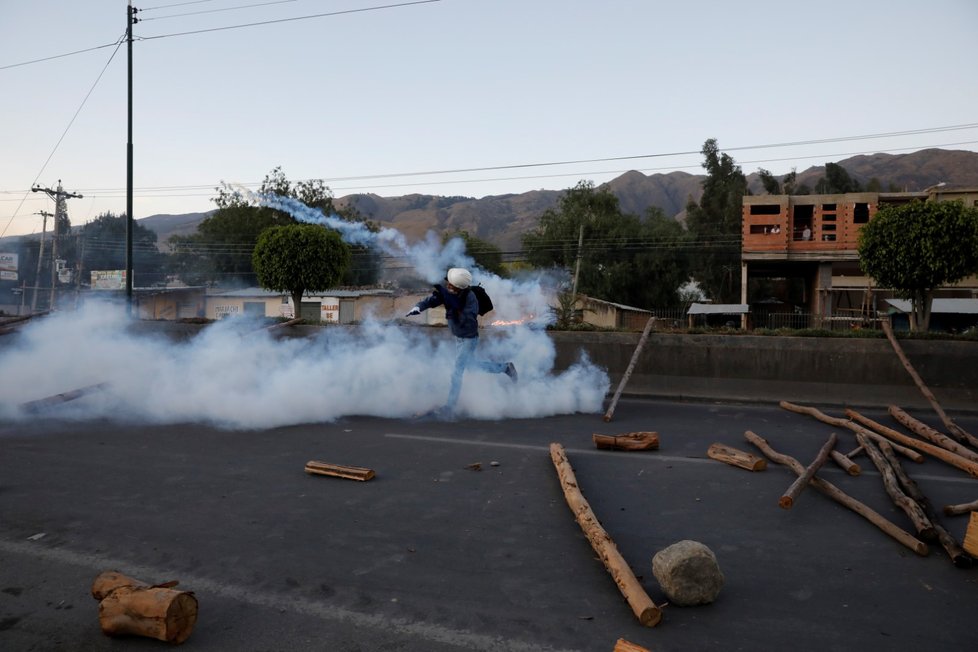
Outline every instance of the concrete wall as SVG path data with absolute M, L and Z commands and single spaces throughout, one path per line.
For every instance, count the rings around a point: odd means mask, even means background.
M 864 406 L 930 407 L 886 339 L 813 338 L 736 335 L 651 334 L 622 393 L 689 399 L 714 399 L 776 402 L 783 400 L 801 403 Z M 945 409 L 978 410 L 978 342 L 913 340 L 899 342 L 914 368 Z M 609 370 L 614 392 L 624 374 L 640 339 L 640 334 L 612 333 L 556 333 L 551 334 L 557 344 L 559 368 L 571 364 L 583 349 L 595 363 Z

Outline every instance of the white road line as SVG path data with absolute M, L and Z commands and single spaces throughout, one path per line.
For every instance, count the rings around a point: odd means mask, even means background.
M 594 449 L 565 448 L 568 454 L 581 455 L 613 456 L 621 460 L 698 464 L 718 464 L 718 462 L 709 458 L 701 458 L 663 455 L 659 453 L 643 454 L 623 454 L 619 452 Z M 394 433 L 384 433 L 387 438 L 423 441 L 444 444 L 453 444 L 486 447 L 507 448 L 521 450 L 531 450 L 549 453 L 549 446 L 486 441 Z M 911 474 L 912 479 L 939 482 L 974 484 L 977 480 L 971 477 L 939 476 L 927 474 Z M 845 474 L 842 469 L 833 467 L 824 467 L 818 473 Z M 862 474 L 878 476 L 879 474 L 875 469 L 871 470 L 863 468 Z M 904 465 L 909 473 L 913 465 Z
M 376 629 L 447 645 L 454 645 L 464 649 L 506 652 L 571 652 L 524 642 L 448 628 L 428 623 L 371 615 L 281 593 L 257 593 L 254 588 L 222 583 L 209 579 L 181 574 L 180 584 L 200 597 L 206 593 L 277 611 L 285 609 L 325 621 L 349 623 L 357 628 Z M 0 552 L 62 563 L 91 569 L 97 572 L 108 568 L 123 569 L 127 575 L 138 578 L 167 577 L 172 576 L 172 569 L 160 569 L 94 554 L 79 553 L 67 549 L 46 547 L 43 543 L 0 540 Z

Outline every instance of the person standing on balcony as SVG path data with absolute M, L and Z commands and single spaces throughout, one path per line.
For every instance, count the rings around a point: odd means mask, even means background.
M 802 234 L 802 240 L 808 241 L 812 239 L 812 233 L 810 227 L 807 225 L 805 225 Z

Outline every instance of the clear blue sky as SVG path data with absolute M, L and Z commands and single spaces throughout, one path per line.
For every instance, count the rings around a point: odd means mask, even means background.
M 423 3 L 359 0 L 145 0 L 134 30 L 134 217 L 211 210 L 214 187 L 222 181 L 256 185 L 277 165 L 291 180 L 324 179 L 337 196 L 362 192 L 391 196 L 415 193 L 474 196 L 569 188 L 584 178 L 601 184 L 627 170 L 702 172 L 698 152 L 706 138 L 716 138 L 748 174 L 763 166 L 779 175 L 859 153 L 903 153 L 929 147 L 978 151 L 978 127 L 786 147 L 747 149 L 759 145 L 852 137 L 978 124 L 978 3 L 973 0 L 829 0 L 817 3 L 623 0 L 442 0 Z M 127 55 L 124 43 L 127 3 L 121 0 L 0 0 L 0 235 L 40 232 L 39 211 L 54 208 L 45 194 L 28 191 L 34 183 L 85 195 L 68 203 L 75 226 L 108 211 L 125 212 Z M 333 15 L 231 29 L 219 28 L 328 13 Z M 90 48 L 99 49 L 24 65 L 18 64 Z

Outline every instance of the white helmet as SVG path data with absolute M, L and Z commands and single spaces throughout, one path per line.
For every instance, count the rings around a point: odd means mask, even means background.
M 470 272 L 463 268 L 450 268 L 447 273 L 447 279 L 450 284 L 460 289 L 467 289 L 471 284 L 472 280 L 472 276 Z

